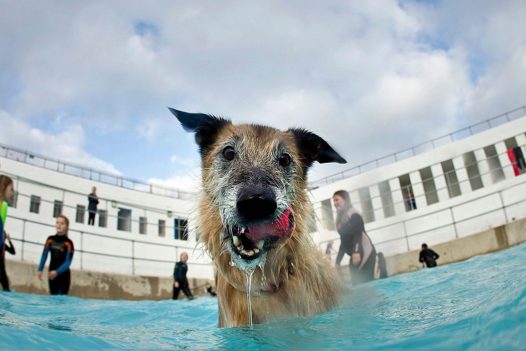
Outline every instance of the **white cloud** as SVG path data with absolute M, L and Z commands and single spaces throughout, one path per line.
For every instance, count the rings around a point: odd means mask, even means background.
M 85 139 L 83 127 L 79 125 L 73 125 L 55 134 L 47 133 L 37 128 L 32 127 L 22 120 L 18 119 L 4 111 L 0 111 L 0 139 L 2 143 L 35 153 L 53 159 L 67 162 L 84 167 L 102 171 L 117 175 L 121 174 L 114 166 L 87 153 L 84 149 L 84 139 Z
M 78 126 L 65 128 L 70 134 L 85 138 L 85 133 L 95 133 L 107 139 L 126 132 L 153 145 L 163 140 L 188 138 L 166 110 L 167 105 L 190 111 L 229 116 L 236 122 L 260 122 L 283 128 L 302 126 L 322 136 L 350 159 L 350 166 L 326 165 L 314 169 L 313 176 L 334 172 L 413 145 L 464 126 L 465 121 L 475 122 L 524 104 L 524 58 L 526 34 L 519 30 L 526 15 L 526 5 L 520 1 L 479 1 L 476 6 L 466 1 L 416 2 L 399 1 L 347 2 L 342 1 L 308 2 L 257 1 L 187 2 L 159 1 L 154 4 L 122 1 L 81 3 L 64 1 L 45 5 L 38 1 L 10 2 L 0 0 L 8 11 L 0 12 L 0 53 L 0 104 L 7 114 L 17 116 L 29 126 L 38 125 L 38 116 L 61 116 L 56 124 Z M 189 166 L 178 162 L 192 156 L 180 153 L 171 161 L 183 171 Z M 90 155 L 77 140 L 70 155 Z M 59 139 L 64 127 L 58 132 L 42 130 L 49 137 Z M 39 134 L 26 133 L 26 138 L 41 140 Z M 137 31 L 137 21 L 144 23 L 144 31 Z
M 174 175 L 165 179 L 154 178 L 150 178 L 147 183 L 149 183 L 165 187 L 179 189 L 188 192 L 199 192 L 201 188 L 200 168 L 188 168 L 183 170 L 182 175 Z

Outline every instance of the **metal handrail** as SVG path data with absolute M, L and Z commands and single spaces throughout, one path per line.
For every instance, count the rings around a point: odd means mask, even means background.
M 134 255 L 126 255 L 110 254 L 74 248 L 76 253 L 83 253 L 101 256 L 114 258 L 129 259 L 133 260 L 154 262 L 163 263 L 174 263 L 174 261 L 172 260 L 159 259 L 151 258 L 137 257 Z M 44 243 L 42 242 L 37 242 L 29 240 L 16 238 L 11 238 L 11 240 L 15 242 L 19 242 L 23 244 L 27 243 L 28 244 L 39 245 L 43 247 Z M 192 262 L 188 262 L 194 265 L 198 265 L 207 266 L 211 265 L 210 263 Z M 147 243 L 156 246 L 163 246 L 162 244 L 149 242 Z M 79 232 L 82 237 L 84 234 L 91 235 L 96 235 L 91 233 Z M 180 248 L 187 249 L 182 247 L 176 246 L 170 246 L 176 249 Z M 134 240 L 126 240 L 128 241 L 137 242 Z M 112 240 L 117 238 L 111 237 Z M 22 221 L 26 221 L 25 219 L 21 219 Z M 44 225 L 46 224 L 40 223 L 38 223 Z
M 195 197 L 195 192 L 184 191 L 179 189 L 157 185 L 134 179 L 86 167 L 76 164 L 55 159 L 0 143 L 0 156 L 16 161 L 58 172 L 87 179 L 94 181 L 133 190 L 166 196 L 179 199 L 191 199 Z
M 448 191 L 450 186 L 455 185 L 461 186 L 462 184 L 466 183 L 470 184 L 473 179 L 486 177 L 496 171 L 498 169 L 492 169 L 488 167 L 488 171 L 486 172 L 480 173 L 472 177 L 468 177 L 465 179 L 456 183 L 448 184 L 448 182 L 442 187 L 438 187 L 433 191 L 424 192 L 411 198 L 416 201 L 419 209 L 421 199 L 426 199 L 427 195 L 434 193 L 438 193 L 445 190 Z M 435 175 L 431 178 L 412 183 L 410 185 L 388 192 L 380 192 L 376 195 L 368 198 L 373 204 L 375 199 L 378 199 L 387 194 L 393 194 L 398 191 L 404 191 L 404 188 L 410 188 L 423 185 L 424 181 L 431 179 L 436 185 L 436 180 L 442 176 L 442 174 Z M 364 219 L 369 218 L 371 212 L 373 215 L 378 211 L 382 210 L 383 206 L 375 207 L 366 210 L 362 209 L 362 215 Z M 478 166 L 486 162 L 489 158 L 488 159 L 476 160 L 476 163 L 464 164 L 464 169 L 475 165 Z M 408 199 L 404 199 L 401 201 L 396 201 L 392 202 L 391 207 L 394 208 L 401 204 L 406 205 Z M 499 169 L 503 171 L 508 168 L 512 168 L 512 163 L 500 167 Z M 498 158 L 505 155 L 505 153 L 500 153 L 491 157 Z M 428 205 L 425 200 L 423 208 L 434 205 L 433 203 Z M 372 221 L 366 221 L 366 223 L 372 223 L 377 221 L 373 219 Z M 405 213 L 416 210 L 417 209 L 409 210 L 406 209 Z M 431 167 L 436 164 L 440 164 L 442 162 L 438 162 L 427 167 Z M 394 217 L 399 214 L 396 214 L 388 218 Z M 520 147 L 525 147 L 521 143 Z M 443 176 L 448 176 L 445 172 Z M 321 222 L 318 217 L 317 221 Z M 398 177 L 394 177 L 391 179 L 395 179 Z M 456 168 L 455 172 L 459 170 Z
M 460 140 L 470 136 L 492 128 L 499 124 L 492 125 L 492 123 L 500 119 L 505 119 L 504 123 L 521 117 L 526 114 L 526 106 L 522 106 L 509 111 L 480 122 L 416 145 L 378 158 L 322 178 L 309 183 L 309 188 L 314 189 L 320 186 L 333 183 L 339 180 L 360 174 L 370 170 L 394 163 L 407 158 L 415 156 L 422 153 L 436 148 L 443 145 L 446 142 L 452 142 Z M 484 128 L 474 133 L 474 129 L 478 129 L 481 125 Z M 443 143 L 438 143 L 441 139 Z
M 71 229 L 71 231 L 79 234 L 80 238 L 81 246 L 86 235 L 91 236 L 113 239 L 131 243 L 130 255 L 122 254 L 112 254 L 85 250 L 81 247 L 75 249 L 76 252 L 79 253 L 119 259 L 130 260 L 129 264 L 131 269 L 132 275 L 135 275 L 136 269 L 136 262 L 153 262 L 174 264 L 178 255 L 181 250 L 194 251 L 198 251 L 200 256 L 204 255 L 204 250 L 198 247 L 200 243 L 196 243 L 193 249 L 183 246 L 152 242 L 138 239 L 129 239 L 79 230 Z M 168 247 L 174 249 L 174 260 L 139 257 L 135 255 L 136 249 L 136 244 L 147 244 L 156 247 Z M 18 220 L 22 222 L 22 229 L 21 238 L 10 237 L 12 241 L 21 243 L 20 253 L 20 261 L 25 262 L 24 254 L 26 245 L 34 245 L 43 247 L 44 243 L 26 239 L 26 223 L 38 224 L 53 229 L 53 225 L 42 222 L 20 217 L 15 215 L 10 215 L 10 220 Z M 188 262 L 193 265 L 207 267 L 213 264 L 191 260 Z M 84 264 L 85 259 L 84 255 L 80 255 L 79 271 L 85 271 Z

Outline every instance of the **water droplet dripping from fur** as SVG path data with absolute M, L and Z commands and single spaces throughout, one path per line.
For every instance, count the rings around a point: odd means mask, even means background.
M 247 279 L 247 287 L 246 292 L 247 290 L 247 299 L 248 319 L 249 325 L 252 330 L 253 328 L 252 307 L 251 294 L 252 282 L 253 274 L 255 270 L 253 269 L 247 269 L 245 271 Z

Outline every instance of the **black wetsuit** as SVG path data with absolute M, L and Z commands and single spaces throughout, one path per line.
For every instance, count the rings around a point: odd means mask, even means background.
M 194 299 L 189 287 L 188 281 L 186 276 L 188 268 L 187 264 L 182 261 L 178 261 L 175 266 L 173 276 L 174 278 L 174 282 L 178 282 L 179 286 L 176 288 L 174 284 L 173 291 L 173 300 L 177 299 L 180 291 L 182 290 L 189 300 Z
M 93 193 L 88 194 L 88 210 L 89 216 L 88 221 L 88 225 L 94 225 L 96 212 L 97 212 L 97 206 L 99 202 L 97 195 Z
M 6 239 L 7 241 L 8 242 L 4 242 L 2 246 L 0 246 L 0 282 L 2 286 L 3 291 L 10 291 L 9 282 L 9 280 L 6 272 L 5 261 L 5 251 L 6 251 L 13 255 L 16 253 L 13 245 L 10 239 Z
M 54 235 L 49 237 L 46 241 L 39 266 L 37 271 L 42 272 L 49 253 L 51 253 L 51 259 L 49 267 L 49 272 L 54 270 L 57 272 L 57 276 L 54 280 L 49 280 L 50 295 L 68 295 L 70 284 L 70 267 L 74 252 L 73 242 L 65 235 Z
M 421 262 L 425 262 L 425 263 L 428 268 L 436 267 L 437 265 L 436 260 L 440 257 L 436 252 L 431 249 L 427 248 L 420 250 L 419 261 Z
M 351 258 L 349 264 L 351 275 L 352 284 L 354 285 L 372 280 L 374 279 L 374 272 L 376 260 L 376 250 L 371 240 L 365 231 L 363 219 L 361 215 L 352 209 L 346 215 L 347 219 L 342 221 L 337 227 L 341 240 L 339 251 L 336 260 L 338 266 L 346 252 Z M 352 262 L 352 253 L 359 253 L 361 257 L 361 261 L 355 266 Z

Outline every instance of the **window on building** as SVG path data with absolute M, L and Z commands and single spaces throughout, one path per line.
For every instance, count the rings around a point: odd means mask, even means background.
M 379 182 L 378 187 L 379 191 L 383 209 L 384 217 L 387 218 L 395 215 L 394 203 L 393 202 L 392 192 L 390 186 L 389 181 L 385 181 L 380 183 Z
M 423 186 L 427 205 L 430 205 L 438 202 L 439 201 L 436 187 L 433 176 L 432 171 L 430 167 L 425 168 L 420 170 L 419 171 Z
M 30 200 L 30 210 L 28 210 L 32 213 L 34 213 L 38 214 L 39 212 L 40 205 L 41 201 L 41 196 L 31 195 Z
M 139 217 L 139 233 L 142 234 L 147 234 L 147 218 L 145 217 Z
M 118 214 L 117 225 L 117 229 L 122 231 L 126 231 L 130 232 L 131 230 L 131 225 L 132 211 L 131 209 L 119 208 Z
M 461 190 L 457 175 L 455 169 L 454 164 L 452 160 L 442 161 L 441 164 L 442 170 L 445 178 L 446 184 L 448 190 L 448 194 L 450 198 L 461 195 Z
M 188 240 L 188 224 L 187 220 L 175 218 L 174 221 L 174 239 L 184 240 Z
M 63 202 L 58 200 L 55 200 L 54 203 L 53 213 L 53 217 L 55 218 L 62 214 L 63 204 Z
M 466 169 L 470 184 L 472 191 L 479 189 L 483 187 L 482 179 L 481 178 L 477 160 L 474 152 L 470 151 L 463 155 L 464 164 Z
M 79 223 L 84 223 L 85 209 L 86 209 L 84 205 L 77 205 L 76 210 L 76 222 Z
M 417 205 L 412 186 L 409 174 L 406 174 L 399 177 L 399 181 L 406 211 L 406 212 L 410 211 L 415 210 L 417 209 Z
M 332 203 L 332 198 L 324 200 L 321 203 L 321 209 L 323 228 L 327 230 L 335 230 L 335 221 L 333 216 Z
M 158 236 L 163 237 L 165 237 L 166 233 L 166 221 L 164 220 L 159 220 L 158 223 Z
M 368 187 L 365 187 L 358 190 L 358 192 L 362 209 L 362 215 L 365 223 L 371 222 L 375 220 L 374 210 L 371 197 L 370 192 Z
M 97 210 L 98 216 L 98 222 L 99 227 L 106 228 L 107 226 L 107 210 Z
M 490 172 L 491 178 L 493 183 L 496 183 L 502 180 L 504 180 L 505 176 L 499 159 L 499 156 L 496 150 L 495 145 L 491 145 L 484 147 L 484 151 Z

